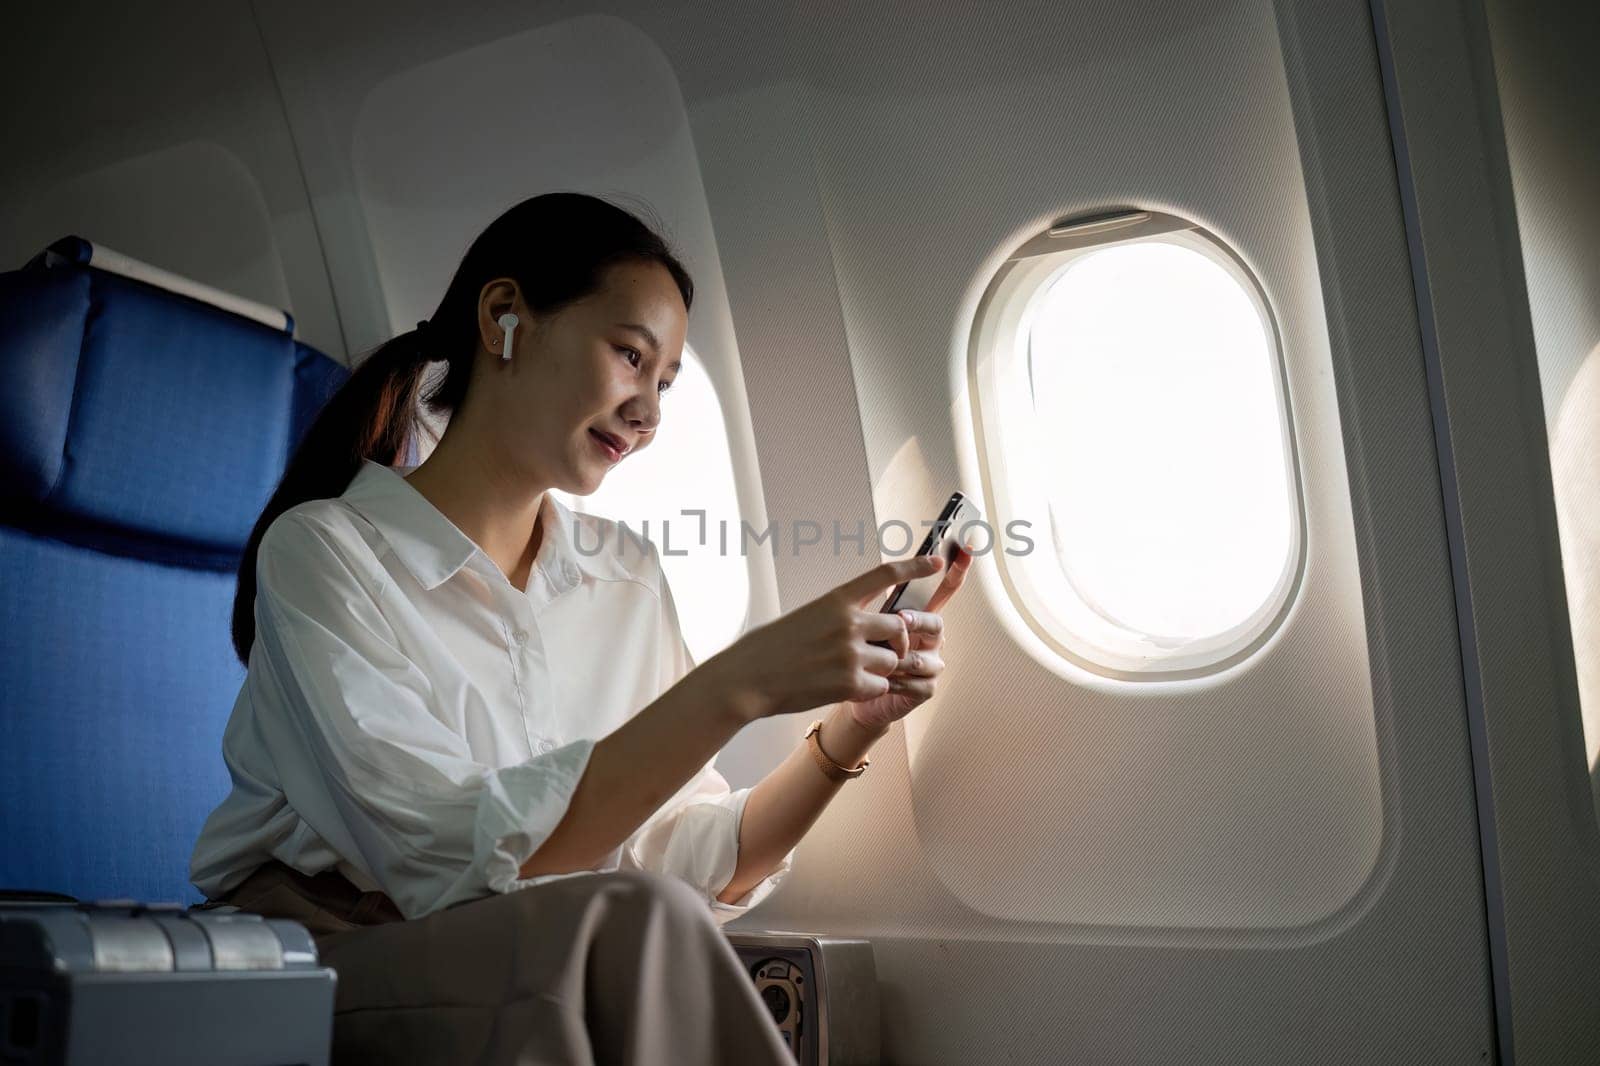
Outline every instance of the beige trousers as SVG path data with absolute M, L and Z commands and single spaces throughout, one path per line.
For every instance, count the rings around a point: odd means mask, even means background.
M 464 904 L 415 920 L 402 920 L 387 896 L 360 892 L 335 873 L 308 878 L 279 863 L 268 863 L 222 900 L 249 912 L 299 921 L 314 934 L 323 962 L 337 971 L 333 1063 L 484 1064 L 560 1064 L 793 1066 L 794 1061 L 742 963 L 699 894 L 677 877 L 639 871 L 614 871 L 567 878 Z

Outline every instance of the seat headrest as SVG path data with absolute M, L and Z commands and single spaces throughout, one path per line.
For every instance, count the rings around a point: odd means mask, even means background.
M 89 525 L 128 542 L 183 546 L 236 557 L 282 475 L 291 448 L 347 373 L 343 367 L 291 337 L 292 322 L 283 311 L 276 327 L 240 309 L 261 307 L 190 282 L 179 293 L 101 266 L 101 251 L 85 254 L 86 242 L 68 237 L 18 271 L 0 275 L 0 363 L 11 386 L 0 393 L 0 499 L 35 523 Z M 228 311 L 205 299 L 210 294 L 235 303 Z M 148 278 L 174 277 L 148 267 Z

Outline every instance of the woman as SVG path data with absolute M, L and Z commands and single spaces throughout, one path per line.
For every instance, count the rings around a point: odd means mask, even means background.
M 689 655 L 655 549 L 616 537 L 612 522 L 567 511 L 548 490 L 592 494 L 615 462 L 651 444 L 684 346 L 693 282 L 659 237 L 628 212 L 586 195 L 552 193 L 513 206 L 472 244 L 431 319 L 373 352 L 319 415 L 256 526 L 240 568 L 233 641 L 249 671 L 223 740 L 234 789 L 204 825 L 190 875 L 212 903 L 304 922 L 338 976 L 335 1055 L 361 1062 L 792 1062 L 720 925 L 761 900 L 789 869 L 796 844 L 890 724 L 930 697 L 942 668 L 940 605 L 959 587 L 970 556 L 957 559 L 930 611 L 883 616 L 872 609 L 887 587 L 940 568 L 928 558 L 886 563 L 746 636 L 697 668 Z M 832 704 L 819 732 L 753 789 L 731 790 L 712 764 L 718 750 L 750 720 Z M 413 434 L 423 368 L 439 359 L 449 368 L 425 401 L 449 426 L 424 464 L 393 466 Z

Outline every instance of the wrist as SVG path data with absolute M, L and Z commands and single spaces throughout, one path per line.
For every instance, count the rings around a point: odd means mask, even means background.
M 860 717 L 861 712 L 868 707 L 868 703 L 851 702 L 839 705 L 855 728 L 876 738 L 883 736 L 888 732 L 892 721 L 877 721 L 871 716 L 864 718 Z
M 834 705 L 825 717 L 817 739 L 825 754 L 834 762 L 845 767 L 856 767 L 869 752 L 872 746 L 888 732 L 888 726 L 877 727 L 865 725 L 856 720 L 847 702 Z

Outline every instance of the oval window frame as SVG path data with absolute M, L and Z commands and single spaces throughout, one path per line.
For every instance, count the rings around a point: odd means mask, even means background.
M 1032 394 L 1027 382 L 1028 323 L 1034 305 L 1075 259 L 1107 247 L 1158 239 L 1200 252 L 1232 276 L 1257 310 L 1269 350 L 1268 362 L 1278 410 L 1291 519 L 1289 551 L 1270 595 L 1240 623 L 1220 633 L 1188 641 L 1176 649 L 1162 649 L 1104 620 L 1087 622 L 1088 608 L 1054 610 L 1040 584 L 1066 585 L 1071 582 L 1044 538 L 1049 565 L 1059 572 L 1060 581 L 1041 582 L 1029 557 L 995 550 L 996 571 L 1011 605 L 1031 632 L 1066 661 L 1099 677 L 1132 682 L 1167 681 L 1209 677 L 1244 662 L 1269 641 L 1293 606 L 1305 574 L 1308 533 L 1299 457 L 1280 332 L 1265 289 L 1237 252 L 1194 222 L 1164 212 L 1125 209 L 1059 222 L 1026 241 L 998 268 L 977 305 L 968 346 L 967 374 L 979 473 L 984 493 L 1003 529 L 1018 515 L 1050 515 L 1044 492 L 1020 479 L 1005 461 L 1005 444 L 990 428 L 1021 422 L 1031 427 Z

